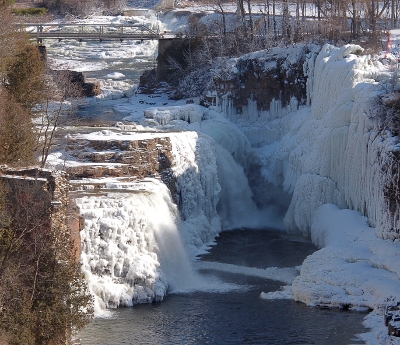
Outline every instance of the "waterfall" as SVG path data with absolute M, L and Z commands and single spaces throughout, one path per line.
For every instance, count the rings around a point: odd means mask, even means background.
M 243 167 L 236 162 L 228 151 L 220 145 L 216 144 L 218 172 L 218 180 L 221 186 L 220 199 L 217 208 L 222 224 L 224 230 L 243 227 L 252 228 L 262 228 L 266 227 L 283 228 L 279 210 L 273 205 L 267 208 L 258 209 L 253 199 L 252 192 L 249 185 L 247 177 L 244 172 Z
M 82 259 L 84 272 L 88 278 L 90 288 L 96 300 L 96 306 L 102 310 L 106 307 L 129 306 L 138 303 L 146 303 L 162 300 L 168 291 L 178 291 L 192 289 L 198 283 L 198 279 L 191 269 L 190 262 L 180 236 L 178 227 L 179 221 L 178 212 L 165 185 L 156 180 L 149 180 L 137 187 L 124 185 L 122 193 L 122 186 L 115 183 L 106 187 L 109 193 L 105 196 L 98 196 L 94 195 L 78 198 L 77 202 L 85 219 L 85 229 L 81 232 L 82 244 Z M 145 183 L 146 191 L 140 191 Z
M 252 198 L 252 194 L 245 174 L 242 167 L 235 161 L 230 153 L 220 145 L 216 144 L 218 173 L 218 179 L 221 186 L 220 199 L 217 209 L 221 219 L 224 228 L 253 227 L 260 225 L 259 219 L 256 215 L 259 213 L 255 204 Z
M 130 306 L 137 303 L 148 303 L 162 300 L 168 292 L 187 291 L 206 285 L 191 268 L 192 258 L 201 252 L 210 244 L 221 229 L 219 217 L 216 210 L 220 188 L 217 179 L 217 168 L 214 141 L 209 137 L 193 132 L 165 133 L 170 138 L 174 160 L 173 170 L 175 181 L 175 194 L 171 195 L 166 186 L 156 179 L 146 179 L 141 182 L 124 182 L 118 179 L 106 179 L 102 188 L 89 190 L 90 180 L 85 182 L 87 195 L 82 195 L 76 200 L 86 224 L 81 232 L 83 267 L 91 290 L 95 298 L 97 311 L 120 306 Z
M 147 179 L 143 182 L 122 182 L 117 179 L 107 179 L 100 194 L 95 189 L 89 195 L 78 198 L 77 203 L 85 220 L 85 227 L 81 233 L 83 266 L 98 309 L 161 301 L 168 292 L 187 291 L 205 287 L 210 282 L 204 283 L 191 267 L 192 259 L 207 248 L 221 229 L 221 221 L 225 229 L 244 227 L 261 227 L 271 223 L 271 213 L 258 210 L 252 198 L 252 193 L 242 166 L 246 164 L 250 143 L 237 126 L 224 119 L 221 115 L 198 106 L 187 106 L 180 109 L 176 107 L 150 110 L 147 115 L 167 125 L 173 125 L 172 118 L 192 119 L 191 127 L 195 127 L 198 131 L 186 131 L 163 133 L 170 139 L 173 158 L 172 163 L 173 177 L 175 184 L 172 196 L 165 185 L 155 179 Z M 175 120 L 182 126 L 183 120 Z

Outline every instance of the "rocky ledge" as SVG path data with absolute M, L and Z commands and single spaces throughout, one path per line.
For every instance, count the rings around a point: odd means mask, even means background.
M 141 133 L 129 134 L 115 133 L 108 130 L 103 130 L 96 136 L 91 135 L 73 136 L 69 137 L 67 143 L 65 150 L 67 155 L 73 160 L 73 164 L 68 164 L 65 168 L 69 174 L 71 179 L 77 180 L 87 178 L 118 177 L 118 178 L 141 179 L 147 177 L 152 177 L 161 179 L 174 194 L 174 175 L 172 170 L 173 162 L 172 149 L 170 138 L 161 134 L 149 133 Z

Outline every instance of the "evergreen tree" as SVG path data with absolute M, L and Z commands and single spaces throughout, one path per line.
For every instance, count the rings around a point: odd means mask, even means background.
M 46 98 L 45 90 L 46 84 L 45 67 L 39 50 L 35 46 L 28 44 L 25 48 L 13 57 L 13 61 L 9 64 L 6 75 L 6 80 L 5 85 L 14 97 L 17 102 L 22 105 L 25 109 L 29 110 L 33 109 L 36 104 L 44 102 Z
M 29 111 L 15 101 L 14 97 L 5 89 L 0 87 L 0 164 L 6 164 L 10 166 L 24 166 L 33 164 L 35 161 L 34 148 L 36 140 L 33 130 L 33 127 Z
M 65 205 L 63 213 L 56 211 L 52 205 L 54 188 L 49 181 L 41 184 L 40 179 L 11 179 L 12 183 L 6 183 L 7 179 L 0 178 L 0 344 L 15 345 L 65 345 L 72 332 L 79 330 L 89 322 L 93 313 L 92 300 L 78 262 L 67 221 Z M 34 163 L 35 148 L 38 138 L 33 129 L 32 120 L 37 104 L 48 100 L 45 94 L 47 83 L 43 63 L 36 47 L 31 45 L 27 37 L 12 24 L 12 16 L 7 2 L 0 0 L 0 46 L 7 49 L 0 49 L 0 164 L 15 166 L 24 166 Z
M 58 345 L 65 344 L 72 332 L 80 330 L 90 321 L 93 312 L 92 300 L 78 262 L 64 212 L 54 210 L 51 205 L 53 193 L 49 183 L 40 183 L 36 180 L 13 180 L 1 183 L 2 198 L 0 206 L 1 223 L 0 221 L 0 330 L 7 335 L 9 345 Z

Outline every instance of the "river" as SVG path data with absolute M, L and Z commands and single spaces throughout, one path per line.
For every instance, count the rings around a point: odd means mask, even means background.
M 205 292 L 199 291 L 188 294 L 174 294 L 167 296 L 163 302 L 114 310 L 110 318 L 97 318 L 80 333 L 82 345 L 159 344 L 277 344 L 316 344 L 320 345 L 361 344 L 355 335 L 366 331 L 361 324 L 365 314 L 357 312 L 314 308 L 289 300 L 266 300 L 260 298 L 260 292 L 276 291 L 283 283 L 240 273 L 235 267 L 254 267 L 258 268 L 277 267 L 294 267 L 301 264 L 305 257 L 317 249 L 304 238 L 269 229 L 259 230 L 250 230 L 242 229 L 222 232 L 209 253 L 202 256 L 198 265 L 202 274 L 217 277 L 224 282 L 237 284 L 240 288 L 224 292 Z M 229 264 L 222 272 L 216 263 Z M 205 263 L 208 269 L 200 269 Z

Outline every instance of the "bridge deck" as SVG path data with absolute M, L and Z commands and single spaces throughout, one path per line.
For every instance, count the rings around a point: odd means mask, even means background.
M 159 36 L 148 34 L 142 34 L 144 35 L 136 34 L 110 34 L 88 33 L 73 33 L 43 32 L 38 35 L 35 33 L 28 33 L 29 37 L 39 39 L 67 39 L 90 40 L 127 40 L 125 39 L 134 40 L 151 40 L 158 39 Z
M 34 24 L 18 24 L 22 30 L 33 27 L 33 29 L 27 30 L 28 34 L 31 38 L 36 38 L 39 42 L 45 39 L 56 39 L 60 40 L 65 39 L 90 40 L 98 40 L 102 41 L 111 40 L 152 40 L 162 38 L 158 31 L 140 24 L 56 24 Z

